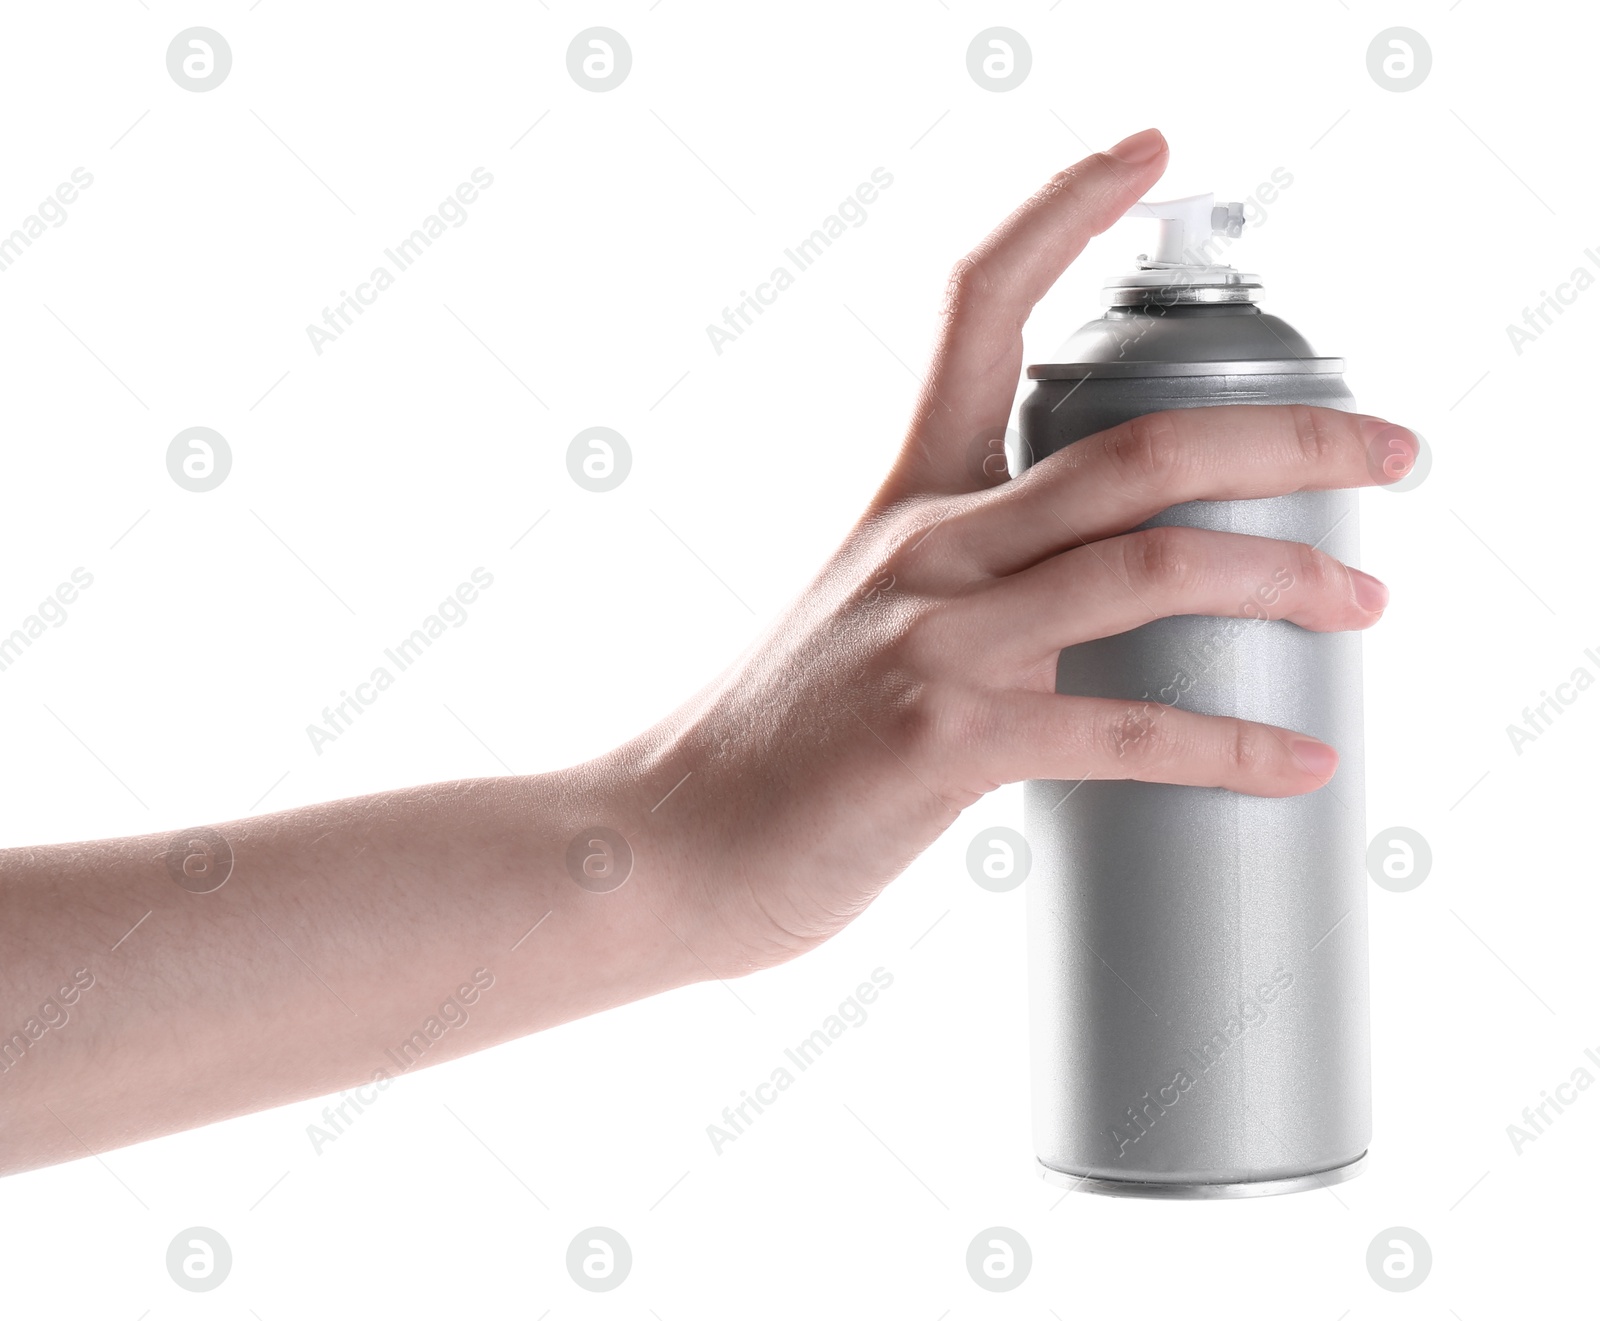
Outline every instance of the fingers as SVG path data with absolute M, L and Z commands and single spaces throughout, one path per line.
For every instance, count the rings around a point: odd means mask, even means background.
M 990 732 L 991 763 L 984 772 L 1002 782 L 1036 779 L 1080 780 L 1085 779 L 1130 780 L 1221 788 L 1264 797 L 1283 797 L 1314 791 L 1328 782 L 1339 763 L 1336 751 L 1318 740 L 1269 725 L 1227 717 L 1204 716 L 1153 702 L 1128 702 L 1014 691 L 987 694 L 983 723 Z
M 1125 632 L 1159 618 L 1187 615 L 1288 620 L 1313 631 L 1361 630 L 1378 621 L 1388 600 L 1388 589 L 1379 581 L 1305 544 L 1203 529 L 1163 526 L 1110 538 L 1057 555 L 961 600 L 951 612 L 950 626 L 992 640 L 995 660 L 1030 664 L 1065 647 Z
M 1415 434 L 1381 419 L 1306 405 L 1228 405 L 1182 409 L 1146 415 L 1072 444 L 1034 466 L 1020 478 L 996 488 L 957 519 L 950 531 L 961 538 L 963 550 L 980 568 L 997 575 L 1011 573 L 1066 548 L 1132 529 L 1162 510 L 1187 501 L 1265 498 L 1299 491 L 1385 485 L 1409 473 L 1419 451 Z
M 1003 434 L 1021 370 L 1023 324 L 1032 308 L 1093 236 L 1104 231 L 1152 186 L 1164 169 L 1168 148 L 1160 133 L 1150 128 L 1059 173 L 954 268 L 947 293 L 943 327 L 901 457 L 879 497 L 884 504 L 914 494 L 943 494 L 972 490 L 983 484 L 970 469 L 971 444 L 984 433 Z

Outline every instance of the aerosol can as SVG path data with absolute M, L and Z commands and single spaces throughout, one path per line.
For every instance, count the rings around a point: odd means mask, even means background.
M 1245 718 L 1311 734 L 1339 750 L 1339 769 L 1325 788 L 1294 798 L 1266 799 L 1224 790 L 1108 780 L 1030 782 L 1025 789 L 1025 833 L 1033 851 L 1028 913 L 1036 1150 L 1046 1179 L 1075 1190 L 1181 1198 L 1232 1197 L 1310 1189 L 1343 1181 L 1360 1170 L 1371 1131 L 1360 635 L 1312 632 L 1263 615 L 1282 582 L 1264 582 L 1241 620 L 1191 616 L 1155 620 L 1129 633 L 1065 649 L 1058 660 L 1057 691 Z M 1105 314 L 1070 337 L 1055 362 L 1027 368 L 1035 385 L 1020 409 L 1023 465 L 1136 416 L 1169 409 L 1236 404 L 1308 404 L 1353 411 L 1340 359 L 1317 356 L 1297 331 L 1257 307 L 1260 281 L 1216 260 L 1243 231 L 1243 208 L 1206 195 L 1133 208 L 1161 226 L 1155 253 L 1104 287 Z M 1180 504 L 1145 523 L 1215 529 L 1306 543 L 1354 566 L 1359 558 L 1355 492 L 1314 491 L 1267 499 Z

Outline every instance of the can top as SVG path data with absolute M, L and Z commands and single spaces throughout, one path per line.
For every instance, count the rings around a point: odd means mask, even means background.
M 1256 305 L 1262 286 L 1260 279 L 1217 260 L 1243 231 L 1243 203 L 1217 204 L 1212 193 L 1165 201 L 1135 203 L 1128 215 L 1156 220 L 1160 227 L 1154 255 L 1140 254 L 1137 270 L 1110 278 L 1101 295 L 1108 312 L 1084 326 L 1058 349 L 1052 362 L 1027 367 L 1030 379 L 1236 374 L 1335 374 L 1343 371 L 1343 359 L 1318 357 L 1306 339 L 1280 318 L 1263 313 Z
M 1101 300 L 1111 307 L 1159 305 L 1254 303 L 1262 286 L 1257 278 L 1216 260 L 1226 249 L 1226 244 L 1243 234 L 1243 203 L 1216 204 L 1214 194 L 1207 193 L 1163 202 L 1136 202 L 1127 215 L 1157 220 L 1159 228 L 1154 255 L 1140 254 L 1138 270 L 1107 280 Z

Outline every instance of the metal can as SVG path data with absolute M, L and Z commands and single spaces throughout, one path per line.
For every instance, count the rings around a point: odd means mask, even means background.
M 1340 766 L 1327 786 L 1302 796 L 1269 800 L 1230 791 L 1119 780 L 1031 781 L 1025 788 L 1025 833 L 1033 852 L 1028 913 L 1035 1149 L 1047 1180 L 1083 1191 L 1182 1198 L 1233 1197 L 1315 1188 L 1350 1178 L 1363 1164 L 1371 1129 L 1360 635 L 1310 632 L 1284 620 L 1188 616 L 1155 620 L 1128 633 L 1068 648 L 1059 655 L 1056 691 L 1245 718 L 1311 734 L 1339 750 Z M 1059 362 L 1028 367 L 1034 386 L 1020 410 L 1025 465 L 1143 413 L 1228 404 L 1308 404 L 1353 411 L 1340 359 L 1316 356 L 1299 333 L 1255 305 L 1261 285 L 1227 266 L 1156 261 L 1107 286 L 1108 311 L 1069 340 Z M 1354 566 L 1359 554 L 1355 492 L 1311 491 L 1268 499 L 1180 504 L 1143 524 L 1216 529 L 1306 543 Z M 1262 583 L 1263 603 L 1286 583 Z

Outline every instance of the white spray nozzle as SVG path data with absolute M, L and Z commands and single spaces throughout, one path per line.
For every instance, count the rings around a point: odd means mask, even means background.
M 1214 234 L 1236 239 L 1242 232 L 1244 221 L 1243 203 L 1216 204 L 1214 194 L 1207 193 L 1163 202 L 1138 202 L 1129 211 L 1127 215 L 1153 219 L 1159 222 L 1159 238 L 1152 261 L 1165 265 L 1212 265 L 1209 240 Z

